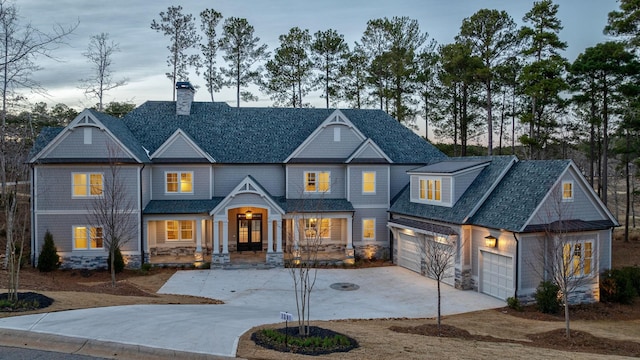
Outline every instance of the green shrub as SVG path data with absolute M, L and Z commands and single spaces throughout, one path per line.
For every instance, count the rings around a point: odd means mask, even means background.
M 614 302 L 624 304 L 631 304 L 640 292 L 640 268 L 636 267 L 626 267 L 619 269 L 613 269 L 604 271 L 601 275 L 600 282 L 600 297 L 601 301 L 610 302 Z
M 507 303 L 508 307 L 517 311 L 523 311 L 523 308 L 518 298 L 513 297 L 509 297 L 508 299 L 507 297 Z
M 60 265 L 60 258 L 57 252 L 57 249 L 54 242 L 52 234 L 47 230 L 44 236 L 44 243 L 41 251 L 38 258 L 38 262 L 37 267 L 40 272 L 50 272 L 56 270 Z
M 119 248 L 116 248 L 115 253 L 114 261 L 114 265 L 115 273 L 120 273 L 124 270 L 125 266 L 124 260 L 121 252 Z M 111 271 L 111 255 L 110 253 L 107 261 L 108 271 Z
M 554 314 L 558 313 L 561 304 L 558 295 L 560 289 L 556 284 L 550 281 L 542 281 L 536 290 L 535 297 L 536 301 L 538 310 L 544 313 L 550 314 Z

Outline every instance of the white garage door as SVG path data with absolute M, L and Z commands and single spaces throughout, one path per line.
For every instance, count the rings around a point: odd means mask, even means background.
M 398 265 L 419 273 L 421 272 L 421 251 L 415 236 L 411 236 L 406 234 L 400 233 L 398 240 Z
M 482 266 L 481 273 L 481 292 L 504 300 L 514 295 L 513 286 L 513 262 L 512 257 L 497 254 L 484 251 L 481 251 L 481 256 L 482 260 L 481 265 Z

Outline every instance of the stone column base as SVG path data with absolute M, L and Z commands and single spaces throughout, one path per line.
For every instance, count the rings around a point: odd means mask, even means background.
M 283 252 L 267 252 L 266 255 L 266 263 L 271 265 L 278 266 L 284 266 L 284 256 Z
M 346 249 L 345 252 L 345 259 L 343 263 L 352 265 L 355 264 L 355 249 Z
M 204 260 L 204 256 L 202 252 L 201 251 L 199 252 L 195 252 L 194 257 L 195 262 L 202 262 Z
M 229 253 L 223 254 L 219 253 L 217 254 L 213 254 L 212 257 L 212 264 L 225 264 L 230 263 L 230 257 Z

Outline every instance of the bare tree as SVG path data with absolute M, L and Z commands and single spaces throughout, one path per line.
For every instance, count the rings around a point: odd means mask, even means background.
M 175 101 L 176 91 L 175 85 L 178 80 L 188 80 L 188 66 L 194 66 L 197 74 L 200 63 L 200 59 L 199 54 L 188 54 L 187 51 L 196 47 L 201 38 L 196 31 L 195 20 L 191 14 L 186 15 L 182 14 L 182 6 L 170 6 L 166 12 L 160 12 L 160 21 L 152 20 L 151 29 L 155 30 L 170 38 L 170 45 L 166 47 L 170 53 L 167 59 L 167 64 L 172 70 L 165 75 L 172 81 L 172 100 Z
M 115 269 L 114 263 L 116 251 L 133 238 L 137 225 L 135 214 L 136 210 L 131 195 L 131 190 L 127 186 L 124 180 L 124 175 L 120 173 L 123 168 L 118 159 L 119 152 L 115 144 L 108 143 L 107 148 L 109 163 L 103 175 L 102 188 L 95 190 L 102 194 L 96 197 L 88 211 L 88 220 L 102 232 L 103 247 L 109 252 L 112 286 L 116 286 Z
M 99 99 L 98 107 L 98 111 L 103 112 L 103 101 L 104 93 L 115 88 L 125 85 L 128 81 L 127 79 L 115 80 L 112 77 L 112 57 L 114 53 L 120 51 L 118 44 L 109 40 L 109 33 L 100 33 L 100 34 L 92 36 L 87 50 L 83 54 L 92 66 L 92 76 L 80 80 L 80 87 L 85 90 L 85 95 L 89 97 L 95 97 Z
M 321 214 L 311 215 L 307 213 L 294 213 L 293 229 L 290 229 L 290 238 L 293 238 L 293 245 L 289 248 L 290 256 L 287 266 L 289 270 L 294 284 L 294 288 L 298 319 L 299 335 L 308 336 L 309 332 L 311 301 L 311 294 L 313 290 L 317 276 L 317 269 L 318 253 L 322 243 L 322 239 L 328 229 L 323 225 L 323 221 L 327 221 L 330 219 L 323 219 Z
M 540 220 L 544 228 L 544 241 L 541 245 L 537 260 L 540 266 L 532 268 L 541 270 L 541 278 L 551 281 L 558 286 L 564 310 L 566 336 L 570 338 L 570 317 L 569 308 L 577 291 L 593 283 L 598 275 L 595 258 L 596 253 L 595 240 L 586 240 L 569 231 L 571 220 L 571 202 L 565 199 L 573 196 L 573 184 L 567 185 L 561 183 L 552 188 L 548 202 L 542 212 Z
M 421 266 L 421 270 L 423 274 L 437 281 L 437 323 L 438 333 L 441 334 L 441 285 L 444 280 L 454 276 L 453 271 L 455 267 L 455 261 L 461 245 L 457 244 L 457 236 L 446 236 L 435 232 L 417 239 L 418 248 L 421 253 L 421 259 L 423 259 Z
M 15 138 L 9 134 L 7 120 L 8 108 L 10 102 L 18 90 L 28 90 L 36 92 L 44 92 L 37 81 L 32 78 L 33 73 L 41 68 L 35 63 L 36 59 L 41 56 L 52 58 L 52 51 L 62 44 L 67 35 L 75 30 L 77 23 L 68 27 L 56 25 L 50 33 L 43 32 L 29 24 L 25 25 L 20 24 L 16 6 L 8 1 L 0 0 L 0 89 L 2 98 L 0 140 L 0 200 L 5 217 L 6 249 L 5 267 L 10 267 L 10 301 L 17 301 L 18 279 L 21 257 L 14 258 L 16 249 L 15 228 L 15 215 L 18 207 L 17 194 L 17 182 L 12 189 L 10 181 L 18 181 L 27 179 L 20 176 L 22 170 L 15 172 L 12 168 L 15 161 L 14 156 L 22 157 L 17 164 L 24 164 L 25 146 L 28 138 L 25 134 L 21 134 L 22 138 Z M 18 144 L 22 146 L 21 151 L 16 152 L 12 147 Z M 16 261 L 15 266 L 8 263 Z

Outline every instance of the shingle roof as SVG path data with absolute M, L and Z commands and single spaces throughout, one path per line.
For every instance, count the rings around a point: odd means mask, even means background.
M 126 125 L 123 119 L 116 118 L 107 114 L 90 109 L 91 114 L 94 116 L 120 140 L 124 146 L 128 148 L 140 161 L 148 163 L 149 159 L 141 144 L 132 133 Z
M 421 221 L 409 219 L 401 218 L 387 220 L 391 223 L 413 228 L 426 231 L 444 235 L 459 235 L 451 227 L 429 223 Z
M 225 197 L 215 197 L 211 199 L 199 200 L 151 200 L 144 209 L 144 214 L 188 214 L 207 213 L 217 206 Z
M 465 192 L 455 204 L 451 207 L 414 203 L 410 201 L 410 190 L 409 186 L 405 187 L 394 200 L 389 212 L 419 217 L 444 222 L 456 224 L 462 224 L 472 211 L 480 202 L 485 195 L 495 184 L 499 178 L 508 168 L 511 163 L 517 159 L 513 156 L 496 156 L 494 157 L 475 157 L 451 158 L 446 161 L 458 161 L 462 162 L 477 161 L 492 161 L 489 165 L 484 168 Z
M 283 209 L 287 212 L 305 212 L 309 213 L 318 212 L 353 212 L 354 209 L 351 203 L 345 199 L 284 199 L 283 197 L 279 199 L 279 203 L 283 204 Z
M 543 224 L 527 225 L 522 232 L 549 232 L 553 233 L 570 232 L 576 232 L 600 230 L 608 229 L 617 226 L 612 220 L 597 220 L 585 221 L 578 219 L 570 219 L 572 220 L 556 221 L 549 224 Z
M 525 160 L 515 164 L 478 211 L 473 217 L 470 222 L 474 224 L 484 226 L 512 231 L 520 232 L 530 217 L 552 187 L 570 164 L 570 160 Z
M 212 156 L 219 163 L 282 163 L 334 110 L 329 109 L 289 108 L 231 108 L 225 103 L 193 102 L 190 116 L 181 116 L 175 115 L 175 102 L 148 101 L 125 116 L 122 121 L 146 149 L 152 154 L 178 127 L 188 134 L 201 148 Z M 445 158 L 445 155 L 381 110 L 357 110 L 341 110 L 366 137 L 371 138 L 395 163 L 422 164 Z
M 36 138 L 34 144 L 31 149 L 28 155 L 28 159 L 30 160 L 47 146 L 64 128 L 62 127 L 46 127 L 42 128 L 40 132 Z

